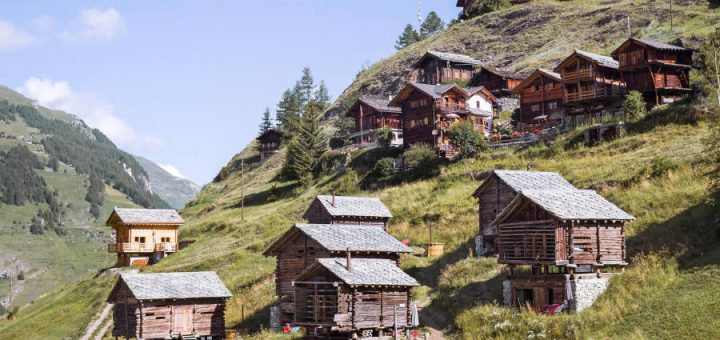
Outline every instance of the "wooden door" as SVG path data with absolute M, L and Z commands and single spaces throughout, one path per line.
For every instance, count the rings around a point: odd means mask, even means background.
M 192 321 L 193 316 L 192 313 L 192 307 L 188 306 L 177 306 L 173 308 L 173 327 L 172 334 L 189 334 L 193 332 Z

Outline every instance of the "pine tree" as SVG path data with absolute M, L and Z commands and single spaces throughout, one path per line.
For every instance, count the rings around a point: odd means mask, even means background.
M 437 33 L 443 30 L 445 26 L 445 24 L 441 18 L 432 10 L 425 19 L 420 28 L 420 36 L 422 40 L 427 37 Z
M 304 67 L 302 72 L 303 72 L 301 79 L 297 82 L 294 90 L 298 99 L 299 107 L 301 111 L 304 111 L 306 105 L 312 100 L 314 100 L 313 96 L 315 88 L 314 80 L 312 74 L 310 67 Z
M 265 112 L 264 110 L 262 121 L 260 125 L 260 130 L 259 134 L 261 135 L 266 132 L 272 129 L 273 127 L 273 122 L 272 124 L 270 109 L 266 108 Z
M 324 80 L 322 80 L 314 94 L 314 100 L 318 103 L 326 107 L 330 104 L 331 98 Z
M 307 184 L 312 178 L 312 173 L 320 157 L 328 148 L 328 139 L 322 129 L 320 120 L 323 112 L 322 105 L 312 101 L 307 105 L 304 113 L 300 120 L 297 135 L 293 137 L 289 144 L 284 173 L 294 179 L 298 179 Z
M 276 114 L 276 118 L 279 123 L 283 126 L 287 124 L 287 121 L 299 115 L 300 108 L 299 103 L 294 91 L 288 88 L 283 94 L 281 100 L 277 105 Z
M 407 24 L 403 32 L 396 41 L 395 48 L 399 50 L 408 46 L 420 40 L 420 36 L 416 30 L 415 30 L 411 24 Z

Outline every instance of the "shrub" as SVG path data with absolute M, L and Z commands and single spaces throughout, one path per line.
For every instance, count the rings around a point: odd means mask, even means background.
M 644 117 L 647 113 L 646 103 L 643 98 L 641 93 L 633 90 L 627 96 L 623 104 L 624 114 L 626 120 L 635 120 Z
M 674 161 L 668 158 L 660 157 L 661 158 L 656 158 L 652 160 L 650 167 L 650 177 L 659 177 L 665 174 L 678 169 L 679 165 Z
M 384 147 L 389 147 L 393 139 L 393 133 L 392 129 L 388 128 L 380 128 L 376 133 L 376 139 L 379 145 L 383 146 Z
M 487 148 L 487 144 L 485 140 L 485 136 L 476 131 L 475 130 L 473 124 L 467 121 L 464 121 L 454 125 L 450 130 L 449 135 L 451 143 L 458 149 L 460 158 L 465 158 L 474 155 L 479 151 Z
M 359 177 L 356 171 L 351 170 L 347 170 L 339 177 L 332 187 L 334 193 L 341 195 L 349 195 L 356 194 L 359 190 Z
M 378 160 L 375 164 L 373 169 L 373 173 L 380 177 L 387 177 L 392 175 L 394 170 L 394 159 L 389 157 L 385 157 Z
M 510 0 L 481 0 L 478 4 L 467 13 L 464 18 L 467 19 L 509 7 L 511 6 Z
M 430 146 L 426 144 L 414 144 L 407 150 L 403 154 L 406 167 L 414 168 L 429 164 L 435 157 L 435 150 Z

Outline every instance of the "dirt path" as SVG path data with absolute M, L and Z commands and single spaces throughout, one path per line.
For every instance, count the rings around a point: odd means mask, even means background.
M 86 330 L 85 334 L 79 340 L 89 340 L 94 333 L 97 329 L 108 316 L 113 306 L 112 304 L 107 304 L 101 313 L 100 316 L 91 323 Z M 104 334 L 104 332 L 100 335 Z
M 445 339 L 443 331 L 449 324 L 445 317 L 439 313 L 428 306 L 429 301 L 423 301 L 418 303 L 418 312 L 421 325 L 425 326 L 430 329 L 430 340 L 443 340 Z
M 105 324 L 96 335 L 94 339 L 95 340 L 102 340 L 104 336 L 107 332 L 109 328 L 113 325 L 113 321 L 112 318 L 109 318 L 107 322 Z

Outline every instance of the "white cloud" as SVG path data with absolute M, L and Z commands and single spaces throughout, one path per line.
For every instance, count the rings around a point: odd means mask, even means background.
M 75 20 L 74 27 L 63 33 L 63 38 L 67 41 L 73 42 L 84 41 L 103 41 L 110 40 L 126 32 L 127 28 L 121 15 L 115 8 L 111 7 L 105 10 L 95 8 L 83 9 Z
M 136 153 L 150 149 L 155 149 L 162 146 L 162 142 L 156 137 L 139 133 L 130 125 L 114 114 L 114 108 L 109 104 L 99 99 L 91 93 L 80 93 L 73 91 L 68 82 L 59 80 L 31 77 L 18 89 L 19 92 L 35 100 L 43 106 L 64 111 L 75 114 L 85 121 L 88 125 L 101 131 L 122 148 Z
M 17 26 L 11 22 L 0 20 L 0 51 L 6 51 L 24 48 L 35 44 L 37 40 L 34 36 Z
M 174 166 L 170 164 L 158 164 L 158 166 L 159 166 L 170 174 L 176 177 L 180 178 L 185 179 L 185 178 L 179 170 Z

